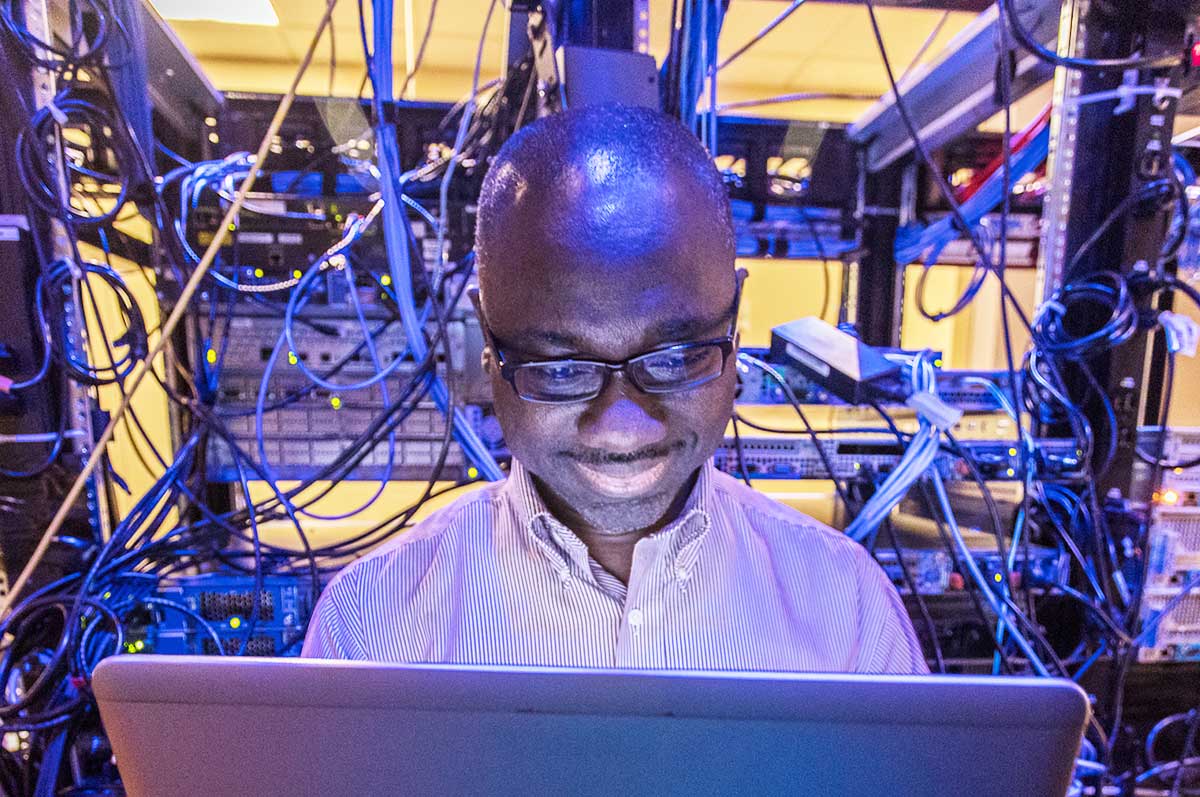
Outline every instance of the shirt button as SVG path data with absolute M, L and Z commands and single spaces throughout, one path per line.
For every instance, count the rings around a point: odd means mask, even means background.
M 633 627 L 640 627 L 643 621 L 643 615 L 642 610 L 635 608 L 628 613 L 627 620 L 629 625 Z

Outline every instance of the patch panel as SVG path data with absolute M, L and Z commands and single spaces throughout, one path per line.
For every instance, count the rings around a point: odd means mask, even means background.
M 264 395 L 262 422 L 262 450 L 273 474 L 282 479 L 308 479 L 325 469 L 370 428 L 386 407 L 381 384 L 345 393 L 311 384 L 300 366 L 323 374 L 338 369 L 328 380 L 347 385 L 369 379 L 376 371 L 364 344 L 361 324 L 340 308 L 317 307 L 305 315 L 307 323 L 293 325 L 293 348 L 282 348 Z M 227 324 L 217 322 L 214 337 L 202 341 L 193 330 L 192 350 L 198 353 L 200 374 L 220 374 L 206 383 L 220 414 L 238 446 L 260 460 L 255 410 L 263 374 L 284 326 L 279 313 L 262 308 L 244 307 Z M 446 420 L 432 400 L 421 400 L 397 429 L 391 450 L 386 439 L 377 444 L 344 479 L 378 479 L 390 473 L 391 479 L 424 480 L 439 456 Z M 490 395 L 480 365 L 482 337 L 474 317 L 463 310 L 446 323 L 450 356 L 438 363 L 439 374 L 452 385 L 454 396 L 473 425 L 483 424 L 483 413 L 478 403 Z M 389 323 L 377 307 L 368 314 L 368 326 L 379 331 L 372 340 L 384 365 L 405 356 L 405 339 L 399 323 Z M 207 462 L 209 479 L 235 482 L 240 476 L 231 449 L 224 440 L 213 439 Z M 464 456 L 456 443 L 448 450 L 446 478 L 461 478 L 467 469 Z M 404 362 L 386 382 L 392 386 L 410 379 L 415 365 Z M 393 388 L 388 401 L 399 398 Z
M 938 396 L 945 402 L 966 413 L 989 413 L 1001 410 L 1001 405 L 994 394 L 975 380 L 984 379 L 994 383 L 1007 393 L 1009 381 L 1007 373 L 998 371 L 938 371 L 936 376 Z M 786 393 L 773 378 L 756 368 L 739 369 L 739 388 L 736 400 L 742 404 L 786 405 L 790 403 Z M 844 405 L 845 403 L 805 377 L 794 364 L 771 362 L 772 366 L 783 375 L 796 398 L 803 404 L 823 404 Z M 767 349 L 743 348 L 744 352 L 759 359 L 767 360 Z
M 1138 652 L 1138 661 L 1143 662 L 1177 662 L 1200 661 L 1200 591 L 1194 590 L 1180 601 L 1172 610 L 1160 619 L 1167 604 L 1180 593 L 1177 587 L 1154 587 L 1147 589 L 1143 598 L 1142 623 L 1158 620 L 1153 632 Z
M 868 473 L 887 474 L 900 460 L 905 448 L 890 434 L 874 435 L 849 435 L 821 438 L 820 445 L 826 460 L 808 437 L 743 437 L 741 451 L 746 472 L 752 478 L 783 479 L 830 478 L 825 459 L 833 471 L 832 477 L 840 480 L 856 478 Z M 975 441 L 960 439 L 959 444 L 971 454 L 984 479 L 1001 481 L 1020 479 L 1021 451 L 1011 443 L 991 440 Z M 1063 439 L 1037 440 L 1034 466 L 1037 477 L 1046 480 L 1071 480 L 1082 476 L 1081 454 L 1074 441 Z M 716 467 L 728 473 L 737 474 L 742 471 L 735 439 L 728 438 L 714 456 Z M 953 454 L 945 451 L 935 463 L 944 478 L 958 480 L 973 478 L 966 464 Z

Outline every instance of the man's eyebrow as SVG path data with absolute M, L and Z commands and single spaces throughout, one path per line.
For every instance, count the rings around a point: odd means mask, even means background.
M 689 341 L 720 325 L 728 324 L 733 310 L 728 310 L 716 316 L 706 317 L 686 317 L 670 319 L 655 325 L 653 333 L 655 339 L 664 343 Z
M 586 350 L 587 344 L 585 339 L 573 334 L 535 328 L 525 328 L 517 331 L 500 342 L 516 350 L 528 353 L 532 353 L 537 346 L 578 352 Z
M 590 342 L 584 337 L 573 333 L 531 327 L 527 327 L 497 340 L 501 347 L 532 355 L 539 348 L 557 349 L 574 353 L 587 353 L 591 348 Z M 734 305 L 717 315 L 708 317 L 693 316 L 668 319 L 655 325 L 652 329 L 652 336 L 657 343 L 687 342 L 720 325 L 730 324 L 735 312 Z
M 539 348 L 555 349 L 575 353 L 587 353 L 591 347 L 585 338 L 573 334 L 541 329 L 529 328 L 518 331 L 502 342 L 518 352 L 533 353 Z M 730 312 L 710 318 L 692 317 L 669 319 L 654 326 L 652 332 L 655 345 L 689 341 L 697 338 L 718 326 L 729 322 Z

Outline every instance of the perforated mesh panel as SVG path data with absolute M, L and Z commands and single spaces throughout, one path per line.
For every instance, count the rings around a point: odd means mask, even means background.
M 246 647 L 245 655 L 252 656 L 274 656 L 276 652 L 276 646 L 274 640 L 268 636 L 254 636 L 249 642 Z M 241 649 L 242 637 L 228 637 L 221 640 L 225 655 L 237 655 Z M 206 638 L 203 641 L 203 650 L 206 655 L 217 655 L 217 647 L 212 639 Z
M 1159 526 L 1173 531 L 1177 536 L 1177 542 L 1178 550 L 1185 553 L 1200 552 L 1200 515 L 1179 513 L 1162 510 L 1159 516 Z
M 1160 627 L 1163 631 L 1174 630 L 1193 630 L 1200 631 L 1200 594 L 1193 593 L 1181 601 L 1174 607 L 1166 618 L 1161 621 Z M 1176 593 L 1165 592 L 1155 595 L 1147 600 L 1148 608 L 1158 611 L 1162 609 L 1166 604 Z M 1200 637 L 1196 641 L 1200 642 Z
M 254 610 L 253 592 L 201 592 L 200 597 L 200 613 L 203 618 L 210 621 L 223 621 L 235 616 L 250 618 Z M 257 618 L 268 621 L 274 619 L 274 599 L 271 593 L 264 590 L 261 594 Z

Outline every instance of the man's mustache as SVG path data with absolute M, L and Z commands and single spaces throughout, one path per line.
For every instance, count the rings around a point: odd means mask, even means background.
M 674 451 L 681 450 L 686 447 L 686 441 L 679 440 L 667 445 L 650 446 L 633 452 L 617 453 L 593 449 L 562 452 L 565 456 L 585 464 L 594 465 L 617 464 L 629 464 L 644 460 L 662 459 Z

